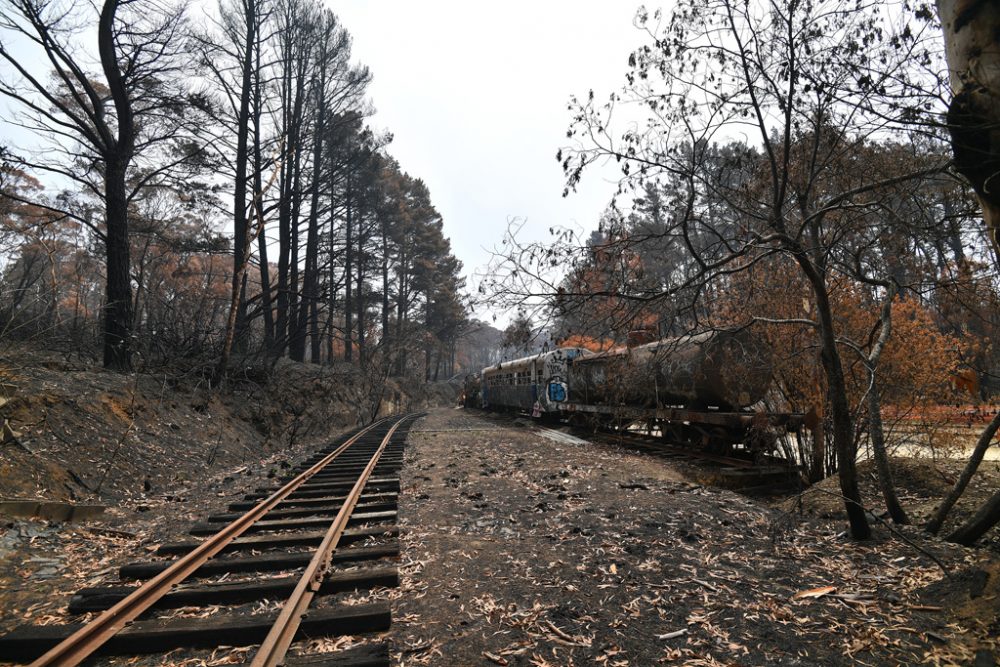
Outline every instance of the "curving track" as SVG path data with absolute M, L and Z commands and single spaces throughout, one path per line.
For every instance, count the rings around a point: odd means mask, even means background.
M 386 630 L 390 623 L 387 604 L 310 607 L 317 596 L 399 583 L 395 568 L 371 568 L 342 573 L 333 572 L 335 563 L 364 563 L 398 555 L 396 543 L 352 547 L 348 544 L 396 538 L 398 532 L 388 523 L 395 522 L 403 441 L 417 414 L 384 418 L 340 440 L 317 454 L 277 490 L 260 492 L 230 506 L 231 514 L 214 515 L 192 529 L 191 534 L 208 536 L 202 541 L 162 545 L 157 554 L 176 558 L 122 566 L 119 573 L 122 581 L 147 580 L 142 585 L 80 590 L 72 600 L 70 612 L 100 611 L 90 623 L 59 626 L 23 626 L 0 638 L 0 657 L 16 660 L 33 660 L 32 667 L 77 665 L 97 654 L 143 654 L 168 651 L 182 647 L 209 647 L 260 644 L 251 664 L 256 667 L 285 664 L 288 648 L 297 638 Z M 202 618 L 157 618 L 157 612 L 176 607 L 244 604 L 286 598 L 278 614 L 222 613 Z M 387 647 L 377 646 L 350 655 L 324 654 L 307 659 L 308 665 L 388 664 Z M 250 575 L 236 581 L 205 583 L 197 580 L 229 573 Z M 288 576 L 260 575 L 279 571 L 295 571 Z

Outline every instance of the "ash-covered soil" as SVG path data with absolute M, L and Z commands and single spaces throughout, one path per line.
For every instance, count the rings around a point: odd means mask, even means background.
M 433 412 L 411 430 L 400 502 L 404 550 L 404 593 L 394 609 L 393 639 L 400 665 L 807 665 L 994 664 L 1000 633 L 1000 570 L 992 550 L 967 550 L 929 538 L 915 528 L 903 528 L 898 535 L 876 526 L 876 540 L 857 544 L 843 534 L 844 523 L 769 507 L 735 493 L 703 487 L 686 479 L 676 465 L 652 455 L 548 439 L 523 422 L 470 411 L 441 409 Z M 947 577 L 930 555 L 955 574 Z
M 900 501 L 910 521 L 916 525 L 922 525 L 932 517 L 942 499 L 950 491 L 968 462 L 961 458 L 933 458 L 924 456 L 919 458 L 895 457 L 890 458 L 894 484 Z M 949 515 L 941 531 L 941 535 L 947 535 L 977 511 L 1000 487 L 1000 460 L 983 460 L 965 491 Z M 804 513 L 827 519 L 846 519 L 846 514 L 839 490 L 839 482 L 836 477 L 830 477 L 807 489 L 800 495 L 780 501 L 779 507 L 790 512 Z M 863 503 L 876 511 L 885 506 L 873 461 L 867 459 L 858 465 L 859 485 Z M 994 528 L 979 540 L 978 545 L 1000 555 L 1000 528 Z
M 457 409 L 437 409 L 410 431 L 400 504 L 403 586 L 323 603 L 393 600 L 393 629 L 382 637 L 345 637 L 316 644 L 322 650 L 389 638 L 397 665 L 900 665 L 991 665 L 1000 654 L 1000 563 L 993 549 L 964 549 L 927 537 L 918 528 L 901 528 L 898 535 L 876 526 L 877 539 L 860 545 L 845 537 L 843 522 L 698 485 L 688 464 L 611 446 L 549 439 L 529 422 Z M 146 559 L 159 543 L 185 538 L 191 523 L 221 509 L 250 489 L 265 485 L 312 450 L 303 445 L 221 470 L 192 474 L 181 487 L 138 495 L 113 508 L 102 521 L 77 526 L 13 520 L 0 525 L 0 632 L 22 623 L 63 623 L 68 596 L 79 587 L 112 582 L 119 564 Z M 249 650 L 225 649 L 210 655 L 185 652 L 138 664 L 180 665 L 233 664 L 245 660 Z M 946 577 L 931 555 L 953 574 Z

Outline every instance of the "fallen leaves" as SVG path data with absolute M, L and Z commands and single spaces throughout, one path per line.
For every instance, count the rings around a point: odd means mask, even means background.
M 793 595 L 793 599 L 804 599 L 808 598 L 813 599 L 821 598 L 834 592 L 837 590 L 837 586 L 824 586 L 810 589 L 797 592 Z
M 839 527 L 802 523 L 732 493 L 665 480 L 676 474 L 659 472 L 673 465 L 651 456 L 637 457 L 623 450 L 593 449 L 540 439 L 523 430 L 509 429 L 500 437 L 480 430 L 470 439 L 455 431 L 424 439 L 409 454 L 419 463 L 420 491 L 429 495 L 412 514 L 403 563 L 423 562 L 404 578 L 404 585 L 420 587 L 423 599 L 401 598 L 393 623 L 399 626 L 433 628 L 446 658 L 435 664 L 632 665 L 663 663 L 709 666 L 798 662 L 804 664 L 916 664 L 928 650 L 925 629 L 940 616 L 920 615 L 918 591 L 941 577 L 940 571 L 900 542 L 858 545 L 838 536 Z M 649 488 L 640 493 L 622 488 L 638 479 Z M 466 414 L 461 419 L 473 425 L 483 422 Z M 448 420 L 432 415 L 445 428 Z

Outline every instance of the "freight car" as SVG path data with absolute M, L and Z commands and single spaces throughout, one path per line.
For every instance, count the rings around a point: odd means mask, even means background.
M 714 331 L 696 335 L 665 339 L 631 348 L 618 348 L 577 360 L 569 369 L 570 402 L 594 405 L 646 407 L 681 406 L 689 408 L 735 410 L 748 407 L 761 400 L 771 383 L 773 375 L 771 349 L 744 330 L 732 331 Z
M 482 387 L 481 392 L 483 407 L 489 409 L 502 409 L 530 411 L 535 418 L 558 418 L 562 413 L 562 406 L 568 398 L 567 376 L 570 364 L 591 353 L 583 348 L 567 347 L 498 364 L 484 369 L 481 374 Z
M 482 371 L 482 407 L 530 411 L 535 417 L 564 418 L 575 424 L 614 429 L 641 428 L 675 442 L 683 442 L 715 451 L 731 453 L 738 448 L 759 456 L 775 450 L 778 433 L 816 426 L 811 415 L 754 411 L 750 408 L 761 401 L 773 381 L 772 351 L 746 330 L 733 330 L 664 339 L 643 345 L 593 353 L 580 348 L 566 348 L 493 366 Z

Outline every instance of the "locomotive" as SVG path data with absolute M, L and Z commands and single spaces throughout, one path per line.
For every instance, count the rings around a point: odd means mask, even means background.
M 575 347 L 557 349 L 484 368 L 480 375 L 466 379 L 465 405 L 484 409 L 527 411 L 541 420 L 568 420 L 571 424 L 606 429 L 628 429 L 638 425 L 667 439 L 729 454 L 738 448 L 762 455 L 775 450 L 778 432 L 792 432 L 815 425 L 812 415 L 755 411 L 750 408 L 762 401 L 773 380 L 772 350 L 744 329 L 717 331 L 658 340 L 641 345 L 621 347 L 598 353 Z

